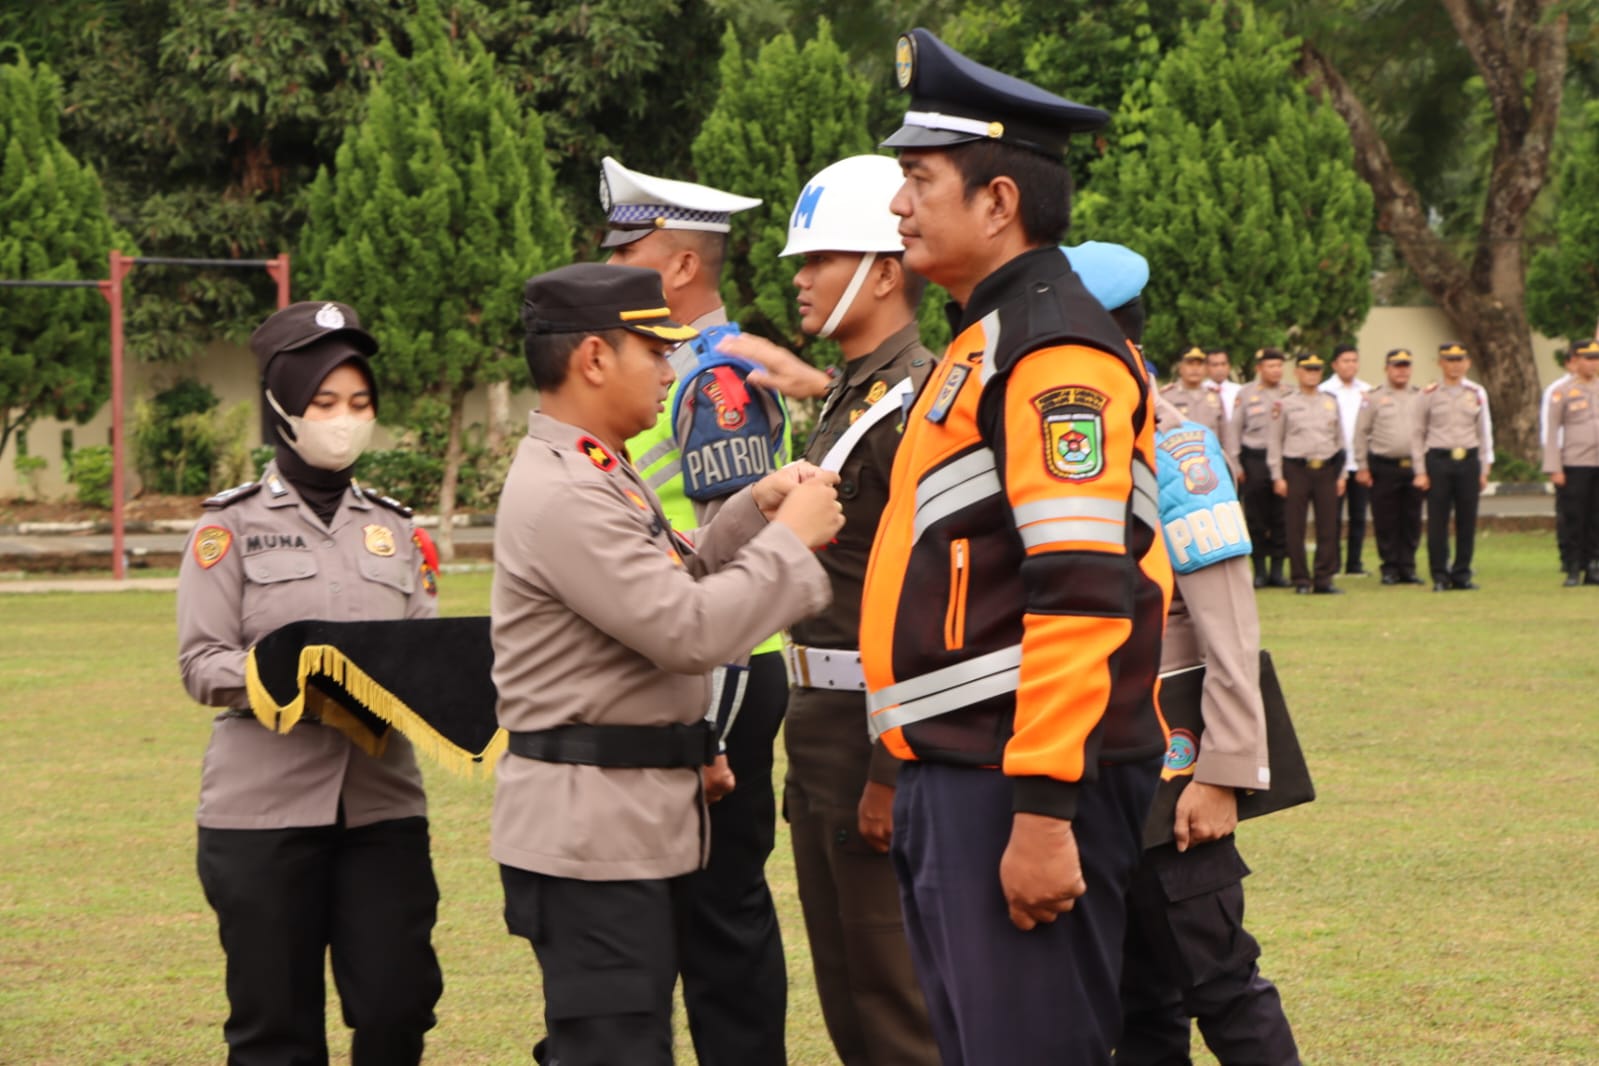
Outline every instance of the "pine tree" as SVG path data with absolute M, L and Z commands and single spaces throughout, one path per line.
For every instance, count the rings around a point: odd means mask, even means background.
M 1333 111 L 1313 100 L 1292 74 L 1297 42 L 1282 35 L 1276 21 L 1245 3 L 1217 4 L 1162 61 L 1150 85 L 1130 88 L 1115 119 L 1119 149 L 1096 165 L 1091 189 L 1080 198 L 1075 237 L 1124 242 L 1151 261 L 1145 348 L 1162 365 L 1190 344 L 1226 346 L 1240 362 L 1260 346 L 1275 345 L 1321 349 L 1353 335 L 1369 308 L 1372 192 L 1355 171 L 1348 131 Z
M 114 227 L 108 216 L 100 183 L 93 169 L 75 160 L 59 140 L 63 87 L 48 65 L 31 66 L 23 56 L 14 63 L 0 66 L 0 278 L 16 280 L 90 280 L 105 277 L 108 252 L 115 246 L 132 253 L 131 243 Z M 94 288 L 0 288 L 0 455 L 13 435 L 41 417 L 87 421 L 104 403 L 109 393 L 109 357 L 106 303 Z
M 1553 225 L 1555 245 L 1537 251 L 1529 268 L 1526 295 L 1528 316 L 1533 326 L 1547 335 L 1559 338 L 1582 338 L 1599 335 L 1594 321 L 1599 314 L 1599 261 L 1594 254 L 1599 245 L 1599 101 L 1590 101 L 1584 106 L 1561 165 L 1555 187 L 1557 203 Z
M 434 0 L 423 0 L 409 29 L 414 51 L 407 59 L 386 43 L 377 50 L 382 73 L 370 96 L 365 119 L 346 133 L 332 172 L 321 169 L 308 194 L 309 220 L 300 250 L 313 293 L 354 305 L 382 347 L 373 362 L 386 419 L 398 418 L 418 430 L 448 422 L 440 502 L 442 551 L 449 552 L 449 516 L 453 513 L 462 452 L 463 408 L 466 395 L 480 383 L 527 381 L 519 344 L 518 308 L 524 279 L 570 259 L 570 226 L 554 192 L 541 121 L 495 73 L 494 60 L 470 33 L 452 42 Z
M 814 38 L 802 47 L 786 32 L 765 43 L 752 61 L 745 59 L 733 29 L 724 33 L 718 98 L 695 139 L 692 154 L 699 180 L 728 191 L 763 199 L 761 206 L 735 216 L 723 289 L 729 317 L 792 348 L 802 344 L 792 282 L 799 261 L 778 257 L 787 240 L 787 225 L 796 198 L 809 176 L 839 159 L 875 150 L 867 123 L 868 84 L 854 72 L 824 18 Z

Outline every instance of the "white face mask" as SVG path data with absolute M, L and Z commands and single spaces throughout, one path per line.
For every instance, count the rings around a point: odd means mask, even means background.
M 279 434 L 287 445 L 311 467 L 331 471 L 341 471 L 353 465 L 370 444 L 375 424 L 375 418 L 361 418 L 346 414 L 323 420 L 308 420 L 301 416 L 287 415 L 270 391 L 266 391 L 266 398 L 276 412 L 288 424 L 294 435 L 292 441 L 279 426 Z

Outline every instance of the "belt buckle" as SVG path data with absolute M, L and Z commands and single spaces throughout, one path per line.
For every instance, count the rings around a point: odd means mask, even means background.
M 1325 464 L 1326 460 L 1316 459 L 1309 459 L 1305 461 L 1309 470 L 1320 470 Z
M 1401 459 L 1397 461 L 1401 469 L 1408 469 L 1412 468 L 1412 460 L 1408 459 Z
M 810 687 L 810 678 L 808 649 L 804 646 L 791 642 L 787 646 L 791 666 L 799 687 Z
M 1466 458 L 1468 449 L 1461 447 L 1456 447 L 1450 450 L 1450 458 L 1458 461 Z

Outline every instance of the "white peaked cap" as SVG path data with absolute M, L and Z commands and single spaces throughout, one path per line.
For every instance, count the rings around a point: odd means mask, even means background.
M 603 242 L 605 248 L 632 242 L 657 229 L 680 229 L 722 233 L 729 232 L 731 215 L 761 205 L 761 199 L 739 196 L 696 183 L 662 178 L 633 171 L 608 156 L 602 160 L 600 199 L 611 228 Z

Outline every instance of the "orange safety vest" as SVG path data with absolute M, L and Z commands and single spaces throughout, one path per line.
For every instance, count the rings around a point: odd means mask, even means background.
M 1123 762 L 1158 755 L 1166 741 L 1155 699 L 1162 631 L 1174 581 L 1159 526 L 1152 392 L 1140 359 L 1054 246 L 1021 255 L 985 279 L 972 294 L 945 355 L 908 415 L 865 582 L 861 639 L 871 730 L 898 758 L 1000 768 L 1017 781 L 1016 809 L 1072 818 L 1078 785 L 1095 777 L 1100 762 Z

